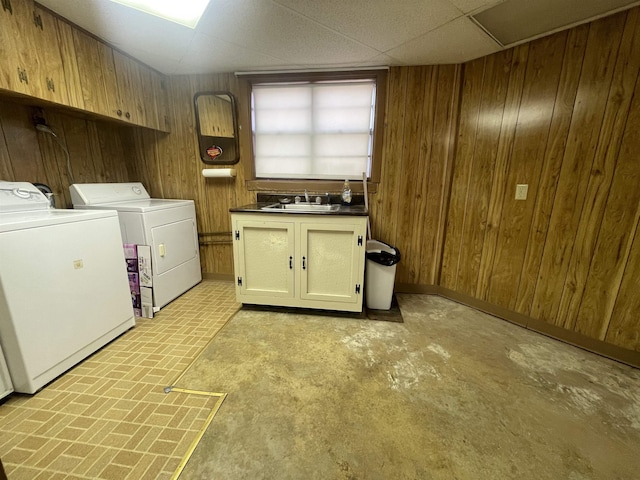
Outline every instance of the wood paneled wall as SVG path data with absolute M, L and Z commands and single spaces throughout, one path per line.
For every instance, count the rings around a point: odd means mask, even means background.
M 125 141 L 130 129 L 107 122 L 88 120 L 62 113 L 52 109 L 36 110 L 32 107 L 6 99 L 0 99 L 0 179 L 10 181 L 22 181 L 45 184 L 52 188 L 57 208 L 71 208 L 69 189 L 70 182 L 67 173 L 67 159 L 63 150 L 50 134 L 37 131 L 34 126 L 33 113 L 43 113 L 46 121 L 61 142 L 66 145 L 69 153 L 72 174 L 76 183 L 91 182 L 121 182 L 135 180 L 134 162 L 125 148 Z
M 423 287 L 435 285 L 631 350 L 640 351 L 640 159 L 640 83 L 640 9 L 634 9 L 462 65 L 390 68 L 381 183 L 370 199 L 373 237 L 397 246 L 404 256 L 397 269 L 397 285 Z M 83 119 L 46 109 L 46 120 L 69 148 L 74 176 L 78 182 L 141 180 L 154 197 L 195 199 L 199 230 L 203 235 L 201 253 L 204 273 L 225 274 L 233 273 L 229 208 L 255 201 L 255 194 L 245 187 L 246 172 L 250 171 L 250 126 L 248 85 L 231 74 L 169 77 L 167 83 L 171 134 Z M 29 107 L 3 100 L 0 104 L 0 178 L 48 183 L 55 191 L 59 206 L 70 206 L 64 154 L 50 136 L 35 131 Z M 205 179 L 199 171 L 206 166 L 199 161 L 193 101 L 196 91 L 229 90 L 238 98 L 241 157 L 236 179 Z M 515 185 L 529 184 L 527 201 L 514 201 Z
M 436 285 L 439 270 L 445 220 L 449 178 L 453 159 L 452 141 L 455 135 L 460 75 L 460 65 L 391 68 L 389 74 L 382 171 L 378 192 L 370 198 L 372 237 L 384 241 L 399 248 L 403 260 L 398 264 L 396 278 L 397 283 Z
M 167 79 L 170 125 L 171 133 L 167 134 L 139 128 L 132 130 L 130 149 L 136 160 L 136 177 L 148 187 L 152 196 L 163 198 L 179 198 L 195 200 L 198 229 L 201 235 L 201 261 L 204 273 L 233 275 L 233 260 L 229 208 L 254 202 L 256 196 L 245 188 L 245 165 L 251 160 L 246 143 L 251 141 L 248 85 L 231 74 L 214 75 L 173 76 Z M 205 168 L 213 168 L 200 161 L 195 123 L 194 94 L 208 91 L 229 91 L 236 97 L 238 108 L 238 127 L 240 131 L 240 163 L 232 166 L 237 172 L 237 178 L 204 178 L 200 171 Z
M 634 9 L 512 49 L 464 64 L 457 143 L 442 262 L 441 285 L 445 287 L 531 317 L 632 350 L 640 350 L 639 248 L 640 181 L 640 83 L 640 31 L 639 8 Z M 528 197 L 524 202 L 514 200 L 516 184 L 529 184 Z

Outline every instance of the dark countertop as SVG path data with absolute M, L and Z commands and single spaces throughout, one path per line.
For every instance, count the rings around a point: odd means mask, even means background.
M 269 214 L 292 215 L 326 215 L 361 216 L 367 216 L 368 212 L 364 205 L 341 206 L 337 211 L 317 211 L 313 212 L 303 211 L 292 211 L 290 210 L 286 212 L 281 210 L 262 210 L 261 208 L 266 206 L 273 205 L 275 202 L 260 202 L 258 203 L 250 204 L 229 209 L 230 212 L 235 213 L 254 213 Z

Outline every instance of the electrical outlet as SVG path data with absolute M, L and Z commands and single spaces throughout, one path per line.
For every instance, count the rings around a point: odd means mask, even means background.
M 525 200 L 527 199 L 528 189 L 528 184 L 516 184 L 515 200 Z

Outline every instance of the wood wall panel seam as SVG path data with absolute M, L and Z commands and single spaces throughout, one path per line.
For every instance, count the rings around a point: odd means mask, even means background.
M 463 65 L 457 65 L 455 68 L 452 94 L 448 103 L 448 111 L 447 134 L 448 138 L 446 152 L 447 163 L 443 170 L 442 187 L 439 205 L 439 220 L 436 254 L 436 262 L 434 266 L 434 284 L 439 285 L 441 281 L 442 267 L 442 258 L 444 254 L 444 247 L 446 240 L 446 216 L 448 211 L 452 185 L 452 180 L 454 157 L 457 145 L 457 134 L 459 123 L 462 86 L 461 78 L 463 69 Z
M 607 100 L 590 179 L 587 189 L 583 217 L 580 221 L 575 242 L 578 248 L 573 250 L 568 270 L 570 289 L 565 288 L 560 303 L 558 314 L 558 323 L 571 330 L 575 329 L 583 302 L 592 299 L 596 292 L 584 292 L 593 264 L 595 251 L 599 238 L 613 180 L 623 135 L 631 106 L 632 95 L 640 69 L 640 38 L 637 27 L 637 10 L 632 10 L 628 15 L 618 54 L 612 82 Z M 605 334 L 601 327 L 598 337 L 603 339 Z M 601 321 L 607 324 L 609 320 L 604 316 Z M 606 302 L 606 299 L 600 298 L 594 302 Z M 586 318 L 580 315 L 581 324 Z M 635 48 L 632 42 L 635 38 Z
M 520 283 L 517 294 L 517 310 L 529 315 L 532 307 L 533 300 L 539 281 L 539 273 L 542 263 L 544 250 L 549 229 L 549 223 L 557 190 L 562 162 L 562 151 L 568 135 L 584 56 L 588 31 L 588 26 L 582 26 L 571 30 L 567 38 L 563 61 L 563 65 L 550 128 L 551 135 L 545 150 L 545 159 L 541 175 L 542 180 L 539 186 L 540 191 L 536 199 L 536 206 L 532 220 L 533 224 L 532 231 L 533 238 L 528 238 L 525 256 L 523 278 L 527 273 L 531 280 L 530 285 Z M 577 50 L 576 55 L 572 53 Z
M 629 240 L 625 266 L 616 296 L 616 300 L 607 329 L 607 333 L 605 338 L 608 342 L 631 350 L 640 351 L 640 329 L 638 325 L 638 311 L 640 311 L 640 274 L 640 200 L 636 209 L 635 228 Z M 622 313 L 618 314 L 621 309 Z
M 489 299 L 492 303 L 515 310 L 517 291 L 521 280 L 526 244 L 533 214 L 533 204 L 536 200 L 544 156 L 544 147 L 548 139 L 552 113 L 562 67 L 563 51 L 558 46 L 564 45 L 566 33 L 562 32 L 531 44 L 527 55 L 526 70 L 522 79 L 522 92 L 518 106 L 518 117 L 513 134 L 509 165 L 505 179 L 506 184 L 500 231 L 498 235 L 494 258 L 492 281 Z M 526 200 L 516 201 L 514 193 L 516 184 L 529 184 L 529 194 Z
M 483 248 L 478 269 L 476 292 L 476 297 L 486 300 L 490 293 L 494 273 L 495 255 L 501 231 L 504 203 L 506 199 L 507 191 L 506 180 L 509 172 L 511 155 L 514 140 L 518 108 L 520 102 L 529 49 L 528 44 L 513 49 L 509 69 L 505 74 L 508 78 L 508 83 L 505 102 L 500 127 L 491 193 L 487 210 L 487 221 L 483 241 Z
M 465 209 L 467 213 L 464 220 L 463 233 L 468 239 L 460 253 L 461 259 L 460 264 L 464 266 L 458 269 L 456 290 L 466 294 L 474 294 L 477 287 L 484 243 L 487 227 L 488 211 L 494 177 L 500 132 L 500 127 L 503 118 L 508 87 L 508 78 L 501 74 L 510 62 L 511 56 L 507 53 L 502 52 L 486 58 L 485 68 L 479 112 L 479 117 L 484 119 L 477 128 L 475 134 L 473 162 L 470 168 L 470 172 L 467 204 L 473 207 Z
M 556 324 L 559 303 L 563 288 L 566 286 L 568 263 L 574 247 L 573 243 L 584 204 L 589 172 L 594 159 L 595 143 L 600 131 L 599 119 L 605 110 L 602 89 L 606 89 L 605 95 L 608 95 L 613 72 L 612 59 L 613 52 L 617 53 L 617 45 L 619 41 L 618 28 L 622 18 L 619 14 L 591 24 L 585 57 L 568 138 L 559 179 L 558 190 L 563 193 L 556 197 L 550 221 L 550 234 L 547 238 L 540 275 L 547 278 L 542 289 L 537 289 L 532 310 L 532 316 Z M 608 38 L 607 42 L 602 41 L 602 37 Z
M 475 101 L 475 92 L 481 91 L 484 77 L 485 59 L 480 59 L 465 64 L 461 80 L 462 88 L 460 118 L 455 154 L 453 161 L 452 186 L 446 225 L 446 238 L 443 251 L 441 280 L 447 287 L 455 289 L 458 274 L 460 253 L 463 240 L 463 232 L 465 213 L 467 202 L 470 171 L 470 163 L 458 159 L 470 157 L 466 152 L 470 147 L 471 142 L 460 132 L 466 132 L 465 126 L 469 123 L 473 132 L 470 136 L 475 139 L 475 132 L 479 116 L 480 101 Z M 469 117 L 473 119 L 469 122 Z

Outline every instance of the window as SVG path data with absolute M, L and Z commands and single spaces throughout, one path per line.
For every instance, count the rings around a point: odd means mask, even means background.
M 250 79 L 252 84 L 251 101 L 254 166 L 254 178 L 256 182 L 277 180 L 290 181 L 343 181 L 347 179 L 362 179 L 363 171 L 371 181 L 376 181 L 379 170 L 381 143 L 377 138 L 381 132 L 386 71 L 370 71 L 366 72 L 350 72 L 257 76 Z

